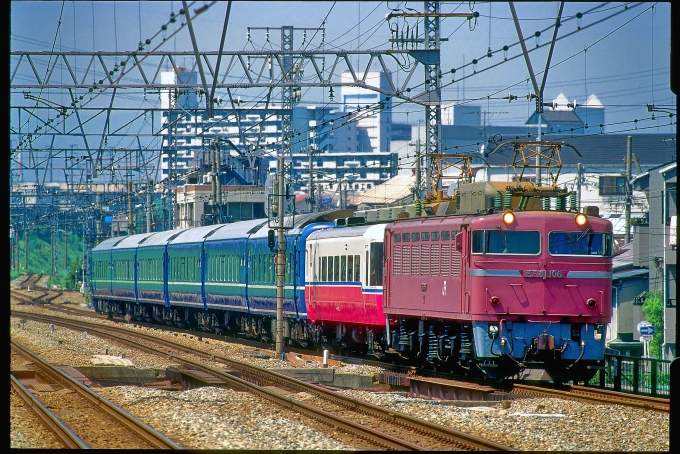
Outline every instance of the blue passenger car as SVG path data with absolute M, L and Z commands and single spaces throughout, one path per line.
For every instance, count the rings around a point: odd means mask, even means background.
M 275 261 L 278 245 L 269 248 L 269 229 L 277 229 L 266 218 L 232 223 L 111 238 L 92 250 L 92 283 L 95 308 L 110 315 L 181 326 L 195 326 L 210 331 L 221 332 L 225 330 L 264 340 L 272 340 L 276 328 L 277 302 L 277 281 Z M 305 279 L 304 275 L 305 241 L 310 232 L 334 226 L 330 220 L 346 214 L 345 209 L 341 212 L 314 213 L 285 217 L 285 247 L 284 310 L 286 337 L 303 342 L 315 328 L 307 325 L 307 313 L 304 297 Z
M 167 280 L 167 292 L 170 306 L 191 307 L 204 310 L 205 306 L 203 297 L 204 261 L 204 240 L 217 231 L 226 227 L 226 224 L 190 228 L 185 230 L 168 242 L 167 251 L 168 257 Z
M 267 230 L 267 219 L 256 219 L 229 224 L 213 233 L 210 237 L 205 238 L 204 249 L 204 289 L 206 309 L 223 310 L 249 313 L 247 298 L 247 284 L 249 276 L 247 245 L 248 236 L 260 229 Z
M 148 303 L 169 307 L 169 302 L 167 296 L 167 268 L 168 264 L 167 255 L 167 243 L 186 230 L 184 229 L 153 233 L 155 234 L 147 237 L 138 243 L 137 256 L 138 267 L 137 290 L 137 303 L 141 304 Z

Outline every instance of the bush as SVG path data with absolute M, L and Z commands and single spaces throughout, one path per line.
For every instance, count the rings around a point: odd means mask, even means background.
M 646 318 L 646 319 L 655 329 L 655 333 L 650 342 L 649 353 L 650 357 L 657 358 L 661 358 L 661 350 L 663 342 L 663 322 L 664 312 L 663 295 L 661 290 L 657 290 L 656 292 L 646 292 L 642 308 L 642 313 Z

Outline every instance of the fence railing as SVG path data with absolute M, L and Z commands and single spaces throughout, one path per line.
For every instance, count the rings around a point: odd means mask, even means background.
M 606 354 L 604 359 L 605 363 L 604 369 L 599 370 L 597 374 L 586 385 L 604 389 L 663 398 L 670 398 L 670 360 L 655 359 Z

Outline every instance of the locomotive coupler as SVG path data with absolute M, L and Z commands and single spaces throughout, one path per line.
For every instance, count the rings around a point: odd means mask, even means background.
M 537 350 L 541 351 L 542 350 L 547 350 L 551 351 L 555 349 L 554 340 L 554 336 L 546 333 L 542 333 L 537 336 L 536 345 Z

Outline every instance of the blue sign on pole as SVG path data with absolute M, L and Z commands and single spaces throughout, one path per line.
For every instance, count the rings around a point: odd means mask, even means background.
M 652 336 L 655 334 L 655 330 L 654 326 L 650 325 L 642 325 L 644 326 L 640 326 L 639 330 L 641 335 L 644 336 Z

